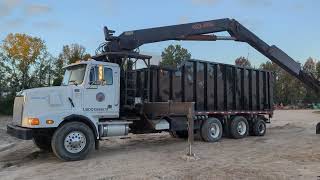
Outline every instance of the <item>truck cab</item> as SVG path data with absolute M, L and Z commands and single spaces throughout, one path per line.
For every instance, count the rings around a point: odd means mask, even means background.
M 69 65 L 65 67 L 65 74 L 61 86 L 28 89 L 19 93 L 15 100 L 13 120 L 14 124 L 22 127 L 35 128 L 39 128 L 58 127 L 65 117 L 76 114 L 77 115 L 81 115 L 91 119 L 108 118 L 119 118 L 119 90 L 120 86 L 119 81 L 119 66 L 116 64 L 91 60 L 88 61 L 83 61 Z
M 104 134 L 124 135 L 128 133 L 128 122 L 120 122 L 120 125 L 116 124 L 111 125 L 98 122 L 102 119 L 119 119 L 120 93 L 120 69 L 118 64 L 93 60 L 88 60 L 71 64 L 65 67 L 65 74 L 61 86 L 37 88 L 24 90 L 18 93 L 14 101 L 13 122 L 7 126 L 8 133 L 20 139 L 33 139 L 36 145 L 41 149 L 51 150 L 51 141 L 55 140 L 54 133 L 60 127 L 64 126 L 69 123 L 78 123 L 84 127 L 84 132 L 88 131 L 89 134 L 82 133 L 73 126 L 68 126 L 67 135 L 62 144 L 69 144 L 69 148 L 64 148 L 64 152 L 59 156 L 63 159 L 68 156 L 70 160 L 79 159 L 80 155 L 76 157 L 67 155 L 85 150 L 80 148 L 81 143 L 93 143 Z M 52 149 L 57 152 L 62 150 L 60 149 Z M 93 137 L 89 137 L 91 133 Z

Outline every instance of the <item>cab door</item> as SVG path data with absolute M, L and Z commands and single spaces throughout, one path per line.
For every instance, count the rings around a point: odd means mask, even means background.
M 116 91 L 119 91 L 119 68 L 113 66 L 103 65 L 99 64 L 101 65 L 91 66 L 89 73 L 89 79 L 83 94 L 83 111 L 88 114 L 93 116 L 97 116 L 101 118 L 115 118 L 119 116 L 119 93 Z

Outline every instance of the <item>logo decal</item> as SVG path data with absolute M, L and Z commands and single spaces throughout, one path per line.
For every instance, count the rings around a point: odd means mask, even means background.
M 96 100 L 99 102 L 101 102 L 105 100 L 105 96 L 104 93 L 100 92 L 96 94 Z
M 199 23 L 192 25 L 192 29 L 199 30 L 197 29 L 202 29 L 212 27 L 216 26 L 215 25 L 215 24 L 211 22 L 206 22 L 202 23 Z

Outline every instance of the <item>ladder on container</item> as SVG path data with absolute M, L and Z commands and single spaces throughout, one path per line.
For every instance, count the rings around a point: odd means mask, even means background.
M 142 101 L 148 99 L 149 94 L 149 88 L 148 81 L 149 83 L 148 76 L 148 71 L 144 71 L 130 70 L 131 71 L 126 71 L 125 75 L 124 92 L 125 93 L 123 97 L 125 98 L 124 103 L 125 101 L 125 105 L 131 105 L 135 104 L 135 99 L 136 97 L 140 97 Z M 144 72 L 144 76 L 143 74 Z M 143 75 L 143 79 L 142 77 Z
M 124 89 L 125 97 L 125 105 L 131 105 L 135 103 L 135 99 L 137 92 L 137 82 L 136 84 L 137 78 L 137 72 L 135 71 L 126 71 L 125 76 L 125 86 L 124 84 L 125 90 Z

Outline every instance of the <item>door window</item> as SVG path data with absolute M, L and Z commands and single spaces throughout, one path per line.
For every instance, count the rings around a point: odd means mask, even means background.
M 92 84 L 98 85 L 100 84 L 111 85 L 113 84 L 113 72 L 111 68 L 105 67 L 100 70 L 99 71 L 99 67 L 93 67 L 90 71 L 89 82 L 92 86 Z M 104 82 L 101 84 L 101 83 L 103 80 Z M 101 73 L 100 75 L 98 74 Z
M 106 85 L 112 85 L 113 83 L 113 72 L 111 68 L 109 68 L 105 67 L 104 70 L 104 79 L 106 83 Z
M 98 79 L 98 68 L 97 67 L 93 67 L 92 69 L 91 67 L 90 73 L 90 77 L 89 84 L 92 85 L 98 85 L 99 84 Z

